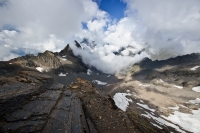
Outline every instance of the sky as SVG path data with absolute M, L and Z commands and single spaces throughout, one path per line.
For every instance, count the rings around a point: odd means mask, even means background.
M 93 66 L 106 73 L 117 73 L 128 66 L 137 62 L 146 57 L 153 59 L 161 60 L 181 55 L 199 52 L 200 46 L 200 0 L 151 0 L 151 3 L 147 0 L 56 0 L 17 0 L 0 0 L 0 60 L 4 61 L 27 54 L 33 54 L 37 55 L 38 52 L 44 52 L 45 50 L 58 51 L 62 50 L 68 43 L 72 47 L 74 54 L 81 56 L 83 62 L 90 66 Z M 83 49 L 77 49 L 74 45 L 74 40 L 82 42 L 83 38 L 87 40 L 87 43 L 81 43 Z M 114 53 L 118 52 L 121 51 L 121 55 L 115 55 Z
M 124 17 L 124 12 L 126 8 L 126 3 L 122 1 L 118 0 L 102 0 L 98 3 L 97 1 L 97 5 L 98 4 L 100 9 L 105 11 L 109 14 L 112 19 L 120 20 L 120 19 Z

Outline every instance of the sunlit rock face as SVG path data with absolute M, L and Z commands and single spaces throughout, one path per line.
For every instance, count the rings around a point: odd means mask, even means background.
M 56 52 L 54 53 L 50 51 L 45 51 L 44 53 L 40 53 L 36 56 L 30 54 L 17 58 L 11 60 L 11 62 L 19 64 L 23 66 L 34 68 L 36 68 L 40 67 L 45 71 L 54 70 L 57 74 L 58 70 L 59 72 L 63 72 L 65 73 L 70 71 L 77 72 L 86 72 L 87 70 L 87 69 L 86 65 L 82 63 L 81 59 L 80 59 L 75 56 L 74 55 L 69 45 L 69 43 L 64 49 L 59 52 Z

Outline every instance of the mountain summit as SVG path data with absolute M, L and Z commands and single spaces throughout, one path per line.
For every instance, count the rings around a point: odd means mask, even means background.
M 18 64 L 25 67 L 35 68 L 39 67 L 42 68 L 42 71 L 48 71 L 61 72 L 65 73 L 73 71 L 74 72 L 86 72 L 88 68 L 86 66 L 81 60 L 75 56 L 74 55 L 72 49 L 71 50 L 69 43 L 64 49 L 59 52 L 56 52 L 54 53 L 50 51 L 45 51 L 44 53 L 40 53 L 36 56 L 32 55 L 33 54 L 28 54 L 24 56 L 10 60 L 12 61 L 9 61 L 15 64 Z

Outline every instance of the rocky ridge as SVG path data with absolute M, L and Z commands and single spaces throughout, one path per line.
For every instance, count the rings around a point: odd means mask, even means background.
M 56 73 L 61 72 L 65 73 L 70 72 L 85 72 L 87 71 L 87 67 L 79 58 L 75 57 L 69 45 L 69 43 L 64 49 L 59 52 L 56 52 L 54 53 L 50 51 L 45 51 L 44 53 L 40 53 L 36 56 L 32 55 L 33 54 L 28 54 L 24 56 L 10 60 L 10 63 L 18 64 L 21 66 L 25 67 L 34 68 L 40 67 L 44 70 L 43 71 L 49 72 L 47 71 L 53 71 Z M 76 45 L 77 47 L 79 46 L 77 45 Z

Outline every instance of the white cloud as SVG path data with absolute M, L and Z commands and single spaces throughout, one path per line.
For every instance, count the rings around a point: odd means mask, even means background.
M 200 34 L 200 1 L 196 0 L 189 0 L 191 1 L 183 0 L 153 0 L 150 2 L 146 0 L 123 0 L 128 3 L 128 8 L 126 12 L 128 17 L 133 19 L 133 21 L 137 22 L 137 26 L 141 27 L 142 35 L 141 33 L 141 38 L 150 45 L 152 50 L 157 53 L 160 54 L 159 50 L 166 50 L 170 49 L 170 50 L 175 52 L 180 55 L 195 52 L 200 52 L 196 49 L 200 48 L 199 42 L 200 44 L 199 32 Z M 167 58 L 171 55 L 167 55 L 169 56 L 164 58 Z
M 31 0 L 27 1 L 25 0 L 17 1 L 13 0 L 9 0 L 5 6 L 0 6 L 0 49 L 7 47 L 8 54 L 17 49 L 23 49 L 25 53 L 34 53 L 41 52 L 47 50 L 57 51 L 65 47 L 66 44 L 74 40 L 74 34 L 78 32 L 82 27 L 81 23 L 85 21 L 91 20 L 93 18 L 97 16 L 101 17 L 106 13 L 102 11 L 99 11 L 96 3 L 89 0 L 78 0 L 74 1 L 70 0 L 60 0 L 56 1 L 52 0 L 42 0 L 44 1 L 36 0 Z M 1 55 L 0 59 L 4 58 Z
M 103 47 L 96 47 L 93 49 L 92 49 L 88 46 L 84 46 L 84 50 L 82 49 L 78 49 L 75 45 L 71 45 L 75 55 L 79 55 L 81 56 L 84 63 L 89 65 L 90 66 L 94 66 L 99 70 L 100 70 L 105 73 L 110 73 L 110 74 L 122 72 L 120 71 L 124 69 L 128 66 L 135 63 L 148 56 L 146 53 L 143 53 L 139 55 L 137 53 L 137 55 L 133 57 L 127 56 L 117 56 L 113 54 L 114 53 L 108 51 L 109 48 Z

